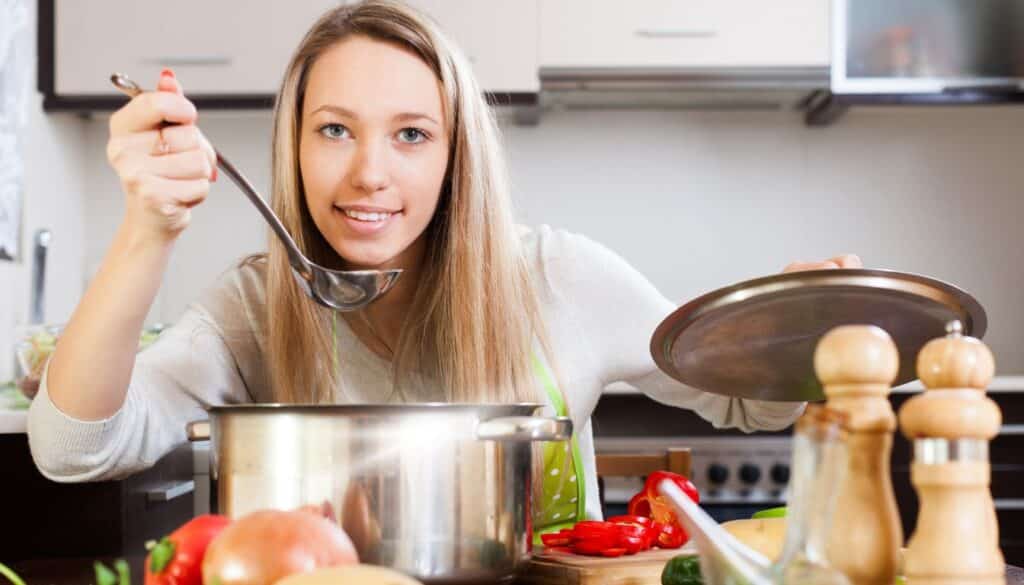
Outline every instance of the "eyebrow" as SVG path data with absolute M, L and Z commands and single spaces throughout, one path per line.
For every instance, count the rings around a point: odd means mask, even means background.
M 343 107 L 327 104 L 320 107 L 312 111 L 310 115 L 314 115 L 319 112 L 324 111 L 333 113 L 355 119 L 360 118 L 356 113 Z M 414 112 L 403 112 L 394 116 L 392 120 L 401 121 L 408 121 L 424 119 L 429 121 L 440 127 L 442 125 L 432 117 L 424 113 Z

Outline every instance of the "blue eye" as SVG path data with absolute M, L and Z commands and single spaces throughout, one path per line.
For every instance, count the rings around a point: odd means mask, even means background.
M 333 139 L 340 139 L 346 137 L 348 130 L 342 124 L 330 123 L 322 126 L 318 129 L 319 133 L 328 138 Z
M 419 129 L 410 127 L 411 128 L 405 128 L 399 131 L 398 135 L 401 142 L 409 144 L 416 144 L 425 141 L 427 137 L 426 133 Z

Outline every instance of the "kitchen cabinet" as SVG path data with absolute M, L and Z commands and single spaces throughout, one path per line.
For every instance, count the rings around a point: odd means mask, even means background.
M 52 0 L 53 93 L 58 96 L 101 96 L 114 94 L 108 78 L 116 70 L 147 86 L 154 84 L 162 68 L 170 67 L 174 69 L 190 94 L 198 96 L 269 96 L 275 92 L 292 50 L 318 15 L 338 2 L 334 0 L 305 0 L 301 2 L 260 2 L 258 6 L 237 1 L 209 2 L 202 0 L 177 0 L 171 8 L 153 1 L 121 0 L 104 0 L 100 3 L 75 0 Z
M 5 530 L 0 531 L 0 557 L 4 563 L 44 558 L 48 563 L 58 559 L 90 559 L 124 557 L 139 561 L 145 554 L 144 543 L 168 534 L 195 515 L 192 445 L 185 445 L 173 450 L 148 469 L 124 478 L 82 483 L 58 483 L 45 478 L 38 470 L 31 456 L 27 435 L 23 432 L 1 432 L 0 437 L 0 461 L 4 462 L 4 500 L 3 525 Z
M 293 49 L 318 16 L 341 0 L 303 0 L 299 2 L 177 0 L 172 9 L 152 0 L 104 0 L 95 3 L 76 0 L 39 0 L 40 84 L 46 110 L 91 110 L 114 109 L 125 101 L 110 84 L 109 76 L 117 70 L 147 87 L 153 85 L 164 66 L 174 68 L 188 93 L 201 108 L 270 108 Z M 537 32 L 538 0 L 510 3 L 495 0 L 412 0 L 412 4 L 431 14 L 468 54 L 486 92 L 501 92 L 498 102 L 533 101 L 529 94 L 537 92 Z
M 638 0 L 625 4 L 603 0 L 541 0 L 540 60 L 541 68 L 585 68 L 822 67 L 829 65 L 829 2 L 825 0 L 788 0 L 784 2 L 766 2 L 758 0 Z
M 541 0 L 523 0 L 512 2 L 501 0 L 406 0 L 412 5 L 431 15 L 462 49 L 472 64 L 481 85 L 486 91 L 515 93 L 536 93 L 539 89 L 538 65 L 538 23 Z

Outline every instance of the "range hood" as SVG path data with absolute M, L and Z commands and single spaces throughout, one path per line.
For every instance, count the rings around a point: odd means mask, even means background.
M 809 95 L 828 87 L 830 70 L 826 67 L 752 67 L 748 68 L 700 67 L 673 68 L 663 67 L 603 67 L 570 68 L 566 67 L 541 67 L 541 101 L 544 105 L 572 109 L 674 109 L 758 110 L 799 109 L 805 105 Z

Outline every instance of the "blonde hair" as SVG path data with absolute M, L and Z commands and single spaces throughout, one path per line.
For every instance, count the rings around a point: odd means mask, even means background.
M 340 259 L 315 226 L 305 202 L 298 158 L 304 92 L 313 63 L 326 49 L 355 34 L 408 48 L 432 68 L 440 81 L 450 146 L 449 163 L 436 213 L 428 228 L 428 242 L 418 287 L 400 335 L 393 362 L 394 385 L 401 393 L 419 377 L 440 385 L 448 402 L 536 402 L 541 396 L 531 362 L 534 339 L 548 358 L 552 357 L 539 312 L 537 293 L 529 274 L 512 217 L 509 187 L 497 123 L 464 57 L 429 18 L 400 3 L 386 0 L 373 0 L 335 8 L 323 15 L 305 36 L 289 63 L 274 111 L 272 179 L 273 207 L 301 249 L 317 263 L 336 267 Z M 283 246 L 271 236 L 267 271 L 268 363 L 275 401 L 291 403 L 332 403 L 340 380 L 333 361 L 332 312 L 308 300 L 293 279 Z M 339 356 L 339 367 L 344 369 L 344 356 Z

